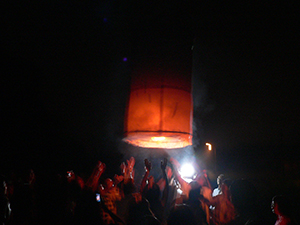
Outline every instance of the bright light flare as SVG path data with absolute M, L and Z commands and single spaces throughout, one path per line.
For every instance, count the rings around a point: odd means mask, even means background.
M 210 143 L 206 143 L 206 147 L 207 146 L 209 151 L 213 150 L 212 149 L 212 145 Z
M 167 138 L 163 136 L 159 136 L 161 137 L 151 137 L 151 140 L 154 141 L 159 141 L 157 142 L 162 141 L 163 141 Z
M 185 164 L 181 166 L 180 171 L 181 176 L 186 178 L 190 178 L 194 176 L 195 172 L 195 171 L 194 167 L 190 164 Z

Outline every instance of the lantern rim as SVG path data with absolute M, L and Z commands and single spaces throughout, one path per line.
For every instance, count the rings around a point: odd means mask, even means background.
M 151 132 L 147 131 L 132 131 L 126 133 L 126 137 L 122 139 L 124 140 L 123 141 L 135 146 L 146 148 L 159 148 L 170 149 L 183 148 L 192 145 L 192 134 L 184 132 L 164 131 Z

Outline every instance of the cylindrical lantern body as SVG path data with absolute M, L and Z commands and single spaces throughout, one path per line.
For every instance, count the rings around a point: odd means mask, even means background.
M 184 76 L 163 71 L 152 71 L 154 74 L 137 74 L 132 76 L 131 90 L 127 110 L 127 114 L 125 118 L 125 136 L 124 140 L 129 143 L 138 146 L 148 148 L 182 148 L 192 144 L 192 128 L 193 108 L 191 90 L 191 80 L 189 75 Z

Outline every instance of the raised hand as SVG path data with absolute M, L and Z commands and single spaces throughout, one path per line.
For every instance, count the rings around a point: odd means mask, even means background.
M 127 166 L 130 172 L 132 172 L 135 164 L 135 161 L 134 157 L 132 157 L 128 160 L 127 161 Z
M 126 164 L 124 163 L 122 163 L 120 168 L 121 168 L 125 180 L 130 178 L 134 178 L 134 169 L 135 161 L 134 157 L 132 157 L 128 160 L 126 160 Z
M 97 164 L 94 169 L 92 173 L 85 184 L 87 188 L 93 190 L 91 191 L 96 191 L 98 184 L 100 176 L 102 175 L 106 168 L 106 165 L 100 161 L 98 161 Z
M 120 166 L 121 172 L 123 175 L 125 174 L 126 170 L 126 166 L 125 162 L 122 162 Z
M 151 162 L 147 159 L 144 160 L 145 168 L 146 172 L 150 172 L 152 168 L 152 166 Z
M 106 168 L 106 164 L 101 162 L 102 161 L 98 161 L 97 168 L 100 173 L 104 172 L 104 171 Z M 99 175 L 99 173 L 96 174 Z

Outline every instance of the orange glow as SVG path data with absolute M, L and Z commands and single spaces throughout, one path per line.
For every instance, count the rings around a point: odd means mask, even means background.
M 131 90 L 126 112 L 125 125 L 125 137 L 123 140 L 128 143 L 137 146 L 147 148 L 159 148 L 172 149 L 181 148 L 192 145 L 192 128 L 193 108 L 191 91 L 188 85 L 184 86 L 184 82 L 183 82 L 169 78 L 164 80 L 161 76 L 157 79 L 153 76 L 146 76 L 141 79 L 132 79 Z
M 166 136 L 160 137 L 154 137 L 151 135 L 155 133 L 146 133 L 140 132 L 138 133 L 132 134 L 127 136 L 125 140 L 126 142 L 136 146 L 147 148 L 162 148 L 169 149 L 182 148 L 188 146 L 192 144 L 192 141 L 190 135 L 184 134 L 186 135 L 182 134 L 179 135 L 175 133 L 171 134 L 168 134 L 171 136 L 165 137 Z
M 163 136 L 159 137 L 151 137 L 151 140 L 156 142 L 163 141 L 167 138 Z
M 212 149 L 212 145 L 210 143 L 206 143 L 206 147 L 207 146 L 209 151 L 213 150 Z

